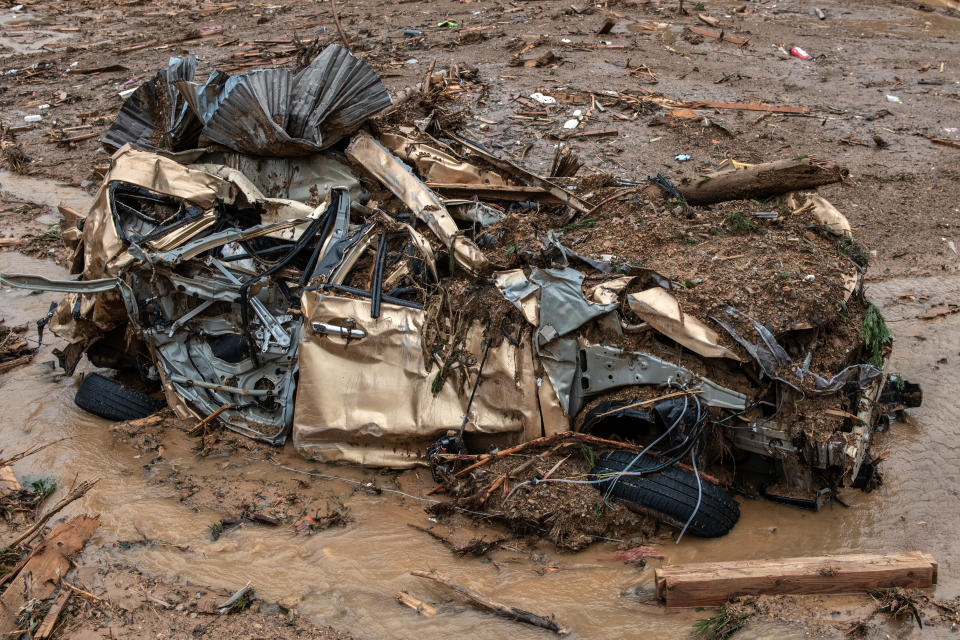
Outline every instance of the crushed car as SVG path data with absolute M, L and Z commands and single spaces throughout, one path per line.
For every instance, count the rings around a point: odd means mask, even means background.
M 562 146 L 550 177 L 537 176 L 442 121 L 443 109 L 417 110 L 415 103 L 442 100 L 443 85 L 471 80 L 440 75 L 432 93 L 413 98 L 399 111 L 372 68 L 334 44 L 301 71 L 267 69 L 234 76 L 215 71 L 202 85 L 194 80 L 197 58 L 178 58 L 128 99 L 103 139 L 112 160 L 89 213 L 66 223 L 64 238 L 74 248 L 70 280 L 56 281 L 26 274 L 1 274 L 3 284 L 66 293 L 49 320 L 49 328 L 67 344 L 56 352 L 70 375 L 84 355 L 96 366 L 136 374 L 139 392 L 101 374 L 87 374 L 76 395 L 79 405 L 114 421 L 145 416 L 165 402 L 184 418 L 214 416 L 225 428 L 276 446 L 291 438 L 298 453 L 313 460 L 398 468 L 430 464 L 439 481 L 461 474 L 468 457 L 576 433 L 611 445 L 580 481 L 702 536 L 724 535 L 740 515 L 732 490 L 817 509 L 841 486 L 871 490 L 881 479 L 869 445 L 891 414 L 920 403 L 920 389 L 883 370 L 891 339 L 881 316 L 862 293 L 866 262 L 839 210 L 811 192 L 770 194 L 771 213 L 743 211 L 743 204 L 693 208 L 663 175 L 639 185 L 596 174 L 576 178 L 579 165 Z

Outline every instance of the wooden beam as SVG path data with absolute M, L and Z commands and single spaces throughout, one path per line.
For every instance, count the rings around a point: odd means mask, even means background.
M 832 556 L 790 558 L 775 560 L 753 560 L 666 566 L 655 571 L 657 596 L 672 607 L 718 606 L 737 596 L 767 594 L 824 594 L 857 593 L 883 587 L 929 588 L 937 583 L 937 562 L 928 554 L 914 551 L 884 554 L 855 554 Z

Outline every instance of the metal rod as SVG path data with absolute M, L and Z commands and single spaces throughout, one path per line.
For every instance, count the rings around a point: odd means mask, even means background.
M 383 276 L 386 258 L 388 241 L 386 231 L 380 237 L 375 259 L 373 278 L 371 288 L 371 308 L 370 312 L 371 318 L 379 318 L 381 309 L 381 303 L 383 296 Z

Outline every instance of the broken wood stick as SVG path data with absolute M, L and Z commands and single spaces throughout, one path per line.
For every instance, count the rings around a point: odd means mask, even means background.
M 187 436 L 193 436 L 200 433 L 207 425 L 224 411 L 232 408 L 233 404 L 228 403 L 219 407 L 213 412 L 202 419 L 193 427 L 187 432 Z
M 849 171 L 839 165 L 821 162 L 811 158 L 802 158 L 765 163 L 743 168 L 708 174 L 687 185 L 678 185 L 676 189 L 689 204 L 701 205 L 739 199 L 762 199 L 794 191 L 813 188 L 822 185 L 840 182 L 849 175 Z
M 58 140 L 54 140 L 59 144 L 70 144 L 79 142 L 99 137 L 102 134 L 99 132 L 93 132 L 95 133 L 84 134 Z
M 15 368 L 29 363 L 34 358 L 34 353 L 29 353 L 17 358 L 0 363 L 0 374 L 5 373 Z
M 41 531 L 50 518 L 68 505 L 81 497 L 91 488 L 97 484 L 98 480 L 92 481 L 84 481 L 72 489 L 68 495 L 55 505 L 17 538 L 7 546 L 11 548 L 15 548 Z
M 17 576 L 22 569 L 30 560 L 42 547 L 42 545 L 38 545 L 30 551 L 13 567 L 0 579 L 0 587 L 1 587 L 13 578 Z
M 563 140 L 574 138 L 593 137 L 602 137 L 611 136 L 615 137 L 619 136 L 619 131 L 616 129 L 596 129 L 594 130 L 588 130 L 558 135 L 557 138 Z
M 765 560 L 752 560 L 665 566 L 655 570 L 656 594 L 670 607 L 715 606 L 720 605 L 737 596 L 768 594 L 825 594 L 856 593 L 884 587 L 929 588 L 936 584 L 938 564 L 929 554 L 914 551 L 884 554 L 857 554 Z
M 696 101 L 670 101 L 673 107 L 693 109 L 704 108 L 709 108 L 727 110 L 741 110 L 800 115 L 806 115 L 811 113 L 811 109 L 804 107 L 795 107 L 780 105 L 774 105 L 758 103 L 742 103 L 720 102 Z
M 491 612 L 503 618 L 528 624 L 549 630 L 559 635 L 566 635 L 570 630 L 561 627 L 555 620 L 522 609 L 497 602 L 472 589 L 434 572 L 414 571 L 410 575 L 431 580 L 447 587 L 464 597 L 472 604 L 480 608 Z
M 589 218 L 596 214 L 603 206 L 610 202 L 644 189 L 645 185 L 637 185 L 639 186 L 630 187 L 605 198 L 591 208 L 584 217 Z
M 330 0 L 331 10 L 337 30 L 345 48 L 346 48 L 348 52 L 352 53 L 349 41 L 344 31 L 340 22 L 336 5 L 336 0 Z
M 79 587 L 68 582 L 61 577 L 59 584 L 80 596 L 98 605 L 107 605 L 109 603 L 103 599 Z
M 474 555 L 484 555 L 498 547 L 506 539 L 499 539 L 488 541 L 481 539 L 474 539 L 467 544 L 462 546 L 458 545 L 451 540 L 429 529 L 413 524 L 408 524 L 409 527 L 427 534 L 445 545 L 455 554 L 459 556 Z
M 431 62 L 422 85 L 422 91 L 424 94 L 428 94 L 430 90 L 432 78 L 436 63 L 436 57 Z
M 453 551 L 457 550 L 457 545 L 447 538 L 429 529 L 408 522 L 409 527 L 427 534 L 438 541 L 442 543 Z
M 225 602 L 219 605 L 218 609 L 221 614 L 226 613 L 244 597 L 249 594 L 252 594 L 253 590 L 249 581 L 248 581 L 246 585 L 237 591 Z
M 398 602 L 414 610 L 421 615 L 428 618 L 432 617 L 437 614 L 437 609 L 431 605 L 414 597 L 406 591 L 401 591 L 396 595 Z
M 37 640 L 44 640 L 50 637 L 63 609 L 71 595 L 71 591 L 67 589 L 62 589 L 55 599 L 43 620 L 33 635 Z
M 550 457 L 566 444 L 562 442 L 558 445 L 546 450 L 537 456 L 533 457 L 497 478 L 490 486 L 486 492 L 483 498 L 478 504 L 478 506 L 486 502 L 497 489 L 500 488 L 507 479 L 512 479 L 529 468 L 539 459 L 544 459 Z
M 947 138 L 932 136 L 928 134 L 919 134 L 923 137 L 927 139 L 936 144 L 947 146 L 954 148 L 960 149 L 960 141 Z
M 706 37 L 725 41 L 738 46 L 743 46 L 747 44 L 747 40 L 727 35 L 726 35 L 724 31 L 716 32 L 693 26 L 688 26 L 687 29 L 693 33 Z

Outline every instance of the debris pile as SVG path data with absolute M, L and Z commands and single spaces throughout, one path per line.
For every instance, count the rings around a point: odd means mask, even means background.
M 67 292 L 49 325 L 70 343 L 60 359 L 70 373 L 84 353 L 94 365 L 137 372 L 182 417 L 213 419 L 238 433 L 276 445 L 291 437 L 298 452 L 314 459 L 401 468 L 431 462 L 436 476 L 464 507 L 493 509 L 520 528 L 546 529 L 557 543 L 576 548 L 635 518 L 612 498 L 698 535 L 722 535 L 735 523 L 740 511 L 721 485 L 817 509 L 837 487 L 873 488 L 880 480 L 869 447 L 871 432 L 893 407 L 916 406 L 918 393 L 903 399 L 903 381 L 882 371 L 891 335 L 861 291 L 867 260 L 842 213 L 809 189 L 846 178 L 846 169 L 807 157 L 756 165 L 732 164 L 691 183 L 675 185 L 662 174 L 640 183 L 581 171 L 585 161 L 561 144 L 548 177 L 535 174 L 465 132 L 463 94 L 482 96 L 484 86 L 476 71 L 455 68 L 428 74 L 421 86 L 390 97 L 372 69 L 341 46 L 330 45 L 299 72 L 269 68 L 232 76 L 217 70 L 198 84 L 196 57 L 172 58 L 169 67 L 132 93 L 102 141 L 115 154 L 91 211 L 79 221 L 69 282 L 5 273 L 5 284 Z M 77 396 L 115 419 L 139 418 L 156 410 L 155 398 L 99 377 L 95 403 L 85 381 Z M 648 108 L 683 106 L 647 97 Z M 631 97 L 605 95 L 610 109 Z
M 31 361 L 37 348 L 31 347 L 26 337 L 27 329 L 26 325 L 11 327 L 6 326 L 2 319 L 0 319 L 0 374 Z

